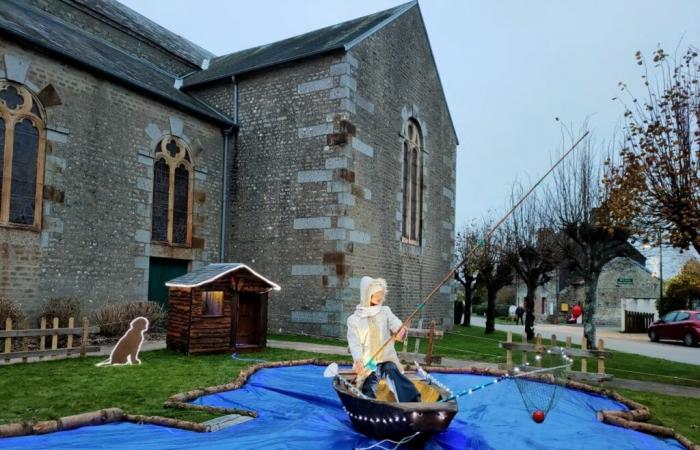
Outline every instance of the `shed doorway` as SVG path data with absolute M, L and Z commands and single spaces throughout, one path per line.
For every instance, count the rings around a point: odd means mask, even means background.
M 261 318 L 261 303 L 260 295 L 254 293 L 240 292 L 238 296 L 238 313 L 237 322 L 235 330 L 235 347 L 239 348 L 249 346 L 254 346 L 258 345 L 259 339 L 258 335 Z

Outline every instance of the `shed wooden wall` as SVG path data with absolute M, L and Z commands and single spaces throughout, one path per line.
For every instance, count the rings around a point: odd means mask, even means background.
M 189 338 L 191 292 L 188 290 L 174 288 L 170 288 L 169 291 L 167 329 L 166 343 L 167 348 L 187 353 L 188 350 Z
M 192 311 L 190 319 L 190 333 L 188 353 L 201 353 L 227 351 L 233 349 L 231 336 L 232 318 L 235 312 L 232 308 L 234 293 L 230 285 L 229 276 L 192 290 Z M 204 306 L 201 294 L 206 291 L 224 291 L 222 316 L 212 317 L 202 316 Z

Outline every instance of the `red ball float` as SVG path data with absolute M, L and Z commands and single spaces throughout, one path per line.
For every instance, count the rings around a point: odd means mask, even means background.
M 541 423 L 543 422 L 545 418 L 545 414 L 544 412 L 540 410 L 535 410 L 532 415 L 532 419 L 537 423 Z

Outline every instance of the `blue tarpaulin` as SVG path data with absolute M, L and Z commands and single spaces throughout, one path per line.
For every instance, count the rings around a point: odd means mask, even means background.
M 13 449 L 43 448 L 64 449 L 191 449 L 198 448 L 221 449 L 293 449 L 306 450 L 319 449 L 338 450 L 369 446 L 376 442 L 354 431 L 329 380 L 322 377 L 323 368 L 315 366 L 294 366 L 285 368 L 263 369 L 255 373 L 242 389 L 199 398 L 197 404 L 254 409 L 260 414 L 258 418 L 226 429 L 209 433 L 199 433 L 151 425 L 124 423 L 85 427 L 74 430 L 43 435 L 0 439 L 0 448 Z M 567 449 L 684 449 L 677 441 L 657 438 L 646 434 L 601 423 L 596 419 L 596 412 L 605 409 L 627 409 L 624 405 L 610 399 L 572 390 L 565 390 L 558 403 L 542 424 L 534 423 L 524 406 L 515 384 L 511 381 L 506 381 L 459 399 L 459 412 L 447 430 L 427 441 L 424 448 L 434 450 L 455 449 Z M 488 381 L 488 377 L 459 374 L 435 374 L 438 380 L 457 391 Z

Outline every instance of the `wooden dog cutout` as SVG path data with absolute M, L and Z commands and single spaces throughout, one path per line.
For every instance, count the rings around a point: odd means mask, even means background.
M 138 356 L 142 344 L 144 340 L 144 333 L 148 330 L 149 322 L 147 318 L 143 317 L 137 317 L 130 322 L 130 327 L 120 339 L 111 352 L 110 358 L 95 365 L 97 366 L 112 365 L 121 365 L 142 364 Z

